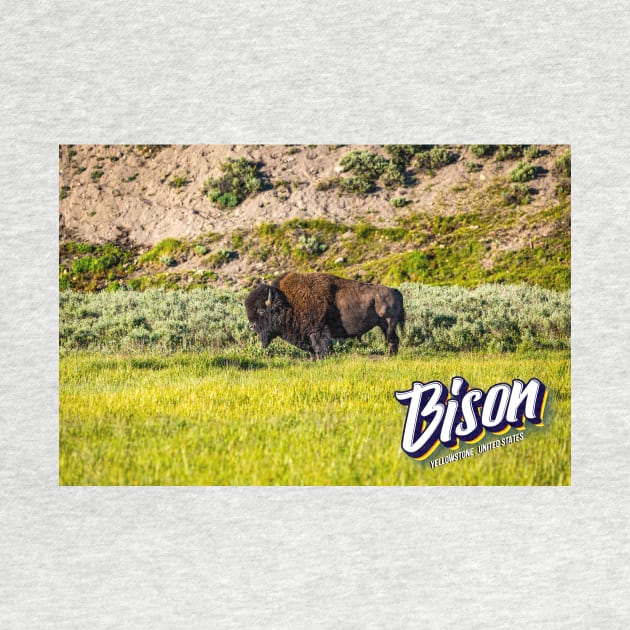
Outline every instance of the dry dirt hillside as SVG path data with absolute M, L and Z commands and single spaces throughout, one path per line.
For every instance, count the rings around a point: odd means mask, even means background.
M 83 267 L 71 264 L 80 253 L 100 253 L 70 246 L 60 251 L 66 288 L 102 289 L 113 282 L 125 284 L 127 278 L 210 270 L 206 279 L 221 284 L 249 284 L 264 266 L 266 272 L 301 262 L 303 268 L 314 269 L 365 263 L 370 257 L 368 250 L 354 258 L 342 241 L 361 236 L 350 232 L 357 226 L 371 226 L 373 236 L 390 244 L 374 250 L 374 256 L 428 251 L 432 247 L 449 247 L 448 234 L 465 227 L 477 232 L 484 249 L 477 257 L 481 270 L 490 270 L 498 253 L 544 246 L 544 239 L 570 238 L 570 157 L 568 173 L 557 166 L 570 147 L 557 145 L 146 145 L 62 145 L 59 152 L 60 188 L 60 242 L 97 245 L 114 244 L 138 256 L 167 239 L 176 239 L 179 245 L 161 250 L 144 265 L 120 258 L 119 272 L 109 272 L 92 284 L 77 280 Z M 241 201 L 225 197 L 212 201 L 213 185 L 226 173 L 225 164 L 244 158 L 256 183 Z M 282 231 L 286 244 L 272 243 L 266 249 L 253 246 L 270 237 L 268 225 L 291 226 L 292 235 Z M 396 228 L 407 232 L 399 238 L 384 230 Z M 430 280 L 431 276 L 416 278 L 411 271 L 400 278 Z M 524 163 L 531 172 L 513 174 Z M 346 226 L 336 234 L 333 225 Z M 565 242 L 564 249 L 562 264 L 567 264 Z M 382 270 L 368 277 L 382 277 Z M 195 252 L 185 244 L 197 245 Z

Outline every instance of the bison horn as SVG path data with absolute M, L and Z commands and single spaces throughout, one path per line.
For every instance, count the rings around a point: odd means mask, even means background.
M 271 301 L 272 293 L 270 288 L 269 292 L 268 297 L 265 303 L 266 306 L 270 306 L 271 305 Z

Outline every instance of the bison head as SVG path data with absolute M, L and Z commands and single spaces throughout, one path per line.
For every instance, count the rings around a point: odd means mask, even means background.
M 245 301 L 246 311 L 250 326 L 259 336 L 263 348 L 267 347 L 273 339 L 281 335 L 283 328 L 283 313 L 287 306 L 286 297 L 276 288 L 262 283 L 248 295 Z

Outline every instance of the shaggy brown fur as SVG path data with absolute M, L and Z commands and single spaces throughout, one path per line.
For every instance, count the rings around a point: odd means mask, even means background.
M 265 348 L 277 336 L 311 353 L 312 358 L 320 358 L 330 353 L 332 338 L 359 337 L 376 326 L 380 327 L 386 338 L 390 355 L 397 353 L 399 341 L 396 331 L 397 326 L 403 328 L 405 318 L 402 295 L 396 289 L 349 280 L 326 274 L 314 273 L 309 274 L 289 273 L 274 281 L 272 285 L 261 285 L 251 292 L 245 303 L 250 324 L 256 330 Z

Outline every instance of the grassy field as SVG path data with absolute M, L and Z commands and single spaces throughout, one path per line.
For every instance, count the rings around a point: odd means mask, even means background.
M 60 358 L 60 418 L 59 451 L 60 484 L 77 485 L 194 485 L 198 484 L 229 485 L 569 485 L 571 480 L 570 413 L 570 356 L 567 350 L 539 351 L 535 353 L 453 353 L 438 357 L 420 356 L 417 350 L 406 349 L 397 357 L 342 355 L 315 363 L 291 356 L 253 356 L 246 352 L 113 355 L 89 352 L 70 353 Z M 412 382 L 439 379 L 448 385 L 454 375 L 464 376 L 473 387 L 487 388 L 502 380 L 540 378 L 549 389 L 544 428 L 528 426 L 521 442 L 433 469 L 406 456 L 399 448 L 406 409 L 395 401 L 393 391 L 408 389 Z

